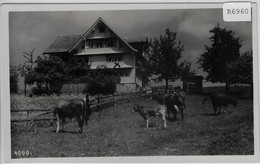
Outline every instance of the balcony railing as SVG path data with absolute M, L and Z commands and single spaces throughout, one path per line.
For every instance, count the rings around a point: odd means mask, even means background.
M 78 51 L 77 55 L 86 55 L 101 54 L 107 54 L 118 53 L 122 53 L 126 52 L 126 50 L 122 48 L 116 47 L 108 47 L 104 48 L 91 48 L 83 49 Z

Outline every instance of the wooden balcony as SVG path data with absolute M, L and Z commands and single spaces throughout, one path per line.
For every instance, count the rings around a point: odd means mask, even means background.
M 107 54 L 115 54 L 128 52 L 125 49 L 117 47 L 107 47 L 105 48 L 93 48 L 83 49 L 78 51 L 77 55 L 92 55 Z

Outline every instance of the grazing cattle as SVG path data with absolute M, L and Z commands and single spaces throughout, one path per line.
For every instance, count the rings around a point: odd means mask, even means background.
M 229 105 L 233 105 L 234 107 L 237 106 L 237 102 L 236 98 L 232 97 L 222 93 L 210 93 L 210 96 L 214 111 L 215 114 L 219 114 L 222 106 L 225 108 L 225 107 Z M 202 104 L 204 104 L 208 99 L 208 97 L 207 97 L 203 100 Z
M 71 100 L 66 100 L 68 101 L 62 100 L 58 101 L 54 108 L 54 115 L 56 118 L 57 127 L 56 132 L 57 134 L 60 130 L 60 119 L 62 122 L 62 129 L 63 129 L 65 118 L 71 118 L 76 117 L 78 122 L 78 133 L 82 133 L 83 132 L 83 128 L 84 120 L 87 121 L 89 120 L 89 117 L 91 114 L 90 108 L 86 108 L 86 104 L 85 104 L 84 100 L 80 99 L 73 99 Z
M 166 115 L 167 109 L 165 105 L 158 105 L 150 107 L 148 107 L 144 108 L 143 106 L 139 105 L 135 105 L 133 109 L 133 112 L 137 112 L 143 117 L 146 122 L 147 126 L 146 126 L 148 129 L 149 125 L 149 117 L 151 116 L 155 117 L 156 116 L 161 116 L 164 123 L 164 127 L 165 129 L 167 127 L 166 122 Z
M 180 92 L 175 92 L 177 93 L 179 97 L 179 101 L 181 101 L 181 103 L 184 109 L 185 107 L 186 109 L 185 100 L 185 95 L 186 93 L 182 91 Z
M 159 104 L 164 105 L 166 106 L 168 110 L 167 111 L 168 119 L 169 117 L 171 112 L 174 116 L 174 120 L 177 120 L 177 113 L 180 112 L 182 120 L 184 119 L 183 109 L 185 108 L 185 99 L 184 94 L 180 94 L 176 92 L 175 92 L 171 94 L 167 93 L 168 94 L 156 94 L 152 96 L 153 101 L 154 100 L 157 100 Z

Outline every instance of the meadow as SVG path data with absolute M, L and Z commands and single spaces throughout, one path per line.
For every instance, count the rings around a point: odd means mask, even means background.
M 98 112 L 94 112 L 91 116 L 87 126 L 85 126 L 81 135 L 77 134 L 77 120 L 67 120 L 64 128 L 64 132 L 56 134 L 55 129 L 56 127 L 54 121 L 43 121 L 17 122 L 11 124 L 11 144 L 12 158 L 62 157 L 86 157 L 117 156 L 163 156 L 194 155 L 254 155 L 254 149 L 253 112 L 253 101 L 250 99 L 239 99 L 237 107 L 228 106 L 225 111 L 218 115 L 213 115 L 212 103 L 209 101 L 202 105 L 200 104 L 206 96 L 200 95 L 186 95 L 186 108 L 184 111 L 184 120 L 180 122 L 180 116 L 178 121 L 167 121 L 167 129 L 162 128 L 163 123 L 160 117 L 151 118 L 150 123 L 150 128 L 147 129 L 143 118 L 137 113 L 133 113 L 132 109 L 135 104 L 141 104 L 147 106 L 158 103 L 148 98 L 126 100 L 117 103 L 116 106 L 108 107 Z M 43 96 L 30 98 L 19 95 L 11 95 L 11 109 L 51 109 L 58 99 L 65 99 L 83 97 L 84 95 Z M 16 113 L 12 113 L 11 118 L 19 119 L 27 116 Z M 26 154 L 17 154 L 18 151 L 29 152 Z M 50 113 L 49 117 L 53 117 L 53 113 Z

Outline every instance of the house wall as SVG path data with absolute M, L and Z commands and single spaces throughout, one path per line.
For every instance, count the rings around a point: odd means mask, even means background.
M 91 68 L 94 69 L 98 66 L 105 65 L 109 63 L 111 62 L 106 61 L 106 56 L 109 55 L 123 55 L 123 61 L 119 61 L 122 62 L 128 66 L 132 66 L 132 68 L 125 68 L 123 66 L 120 68 L 113 68 L 116 69 L 125 69 L 130 70 L 130 74 L 128 76 L 124 76 L 120 77 L 121 81 L 117 88 L 118 93 L 119 92 L 126 92 L 135 91 L 136 89 L 136 79 L 135 60 L 135 56 L 130 48 L 113 32 L 104 23 L 100 22 L 99 21 L 91 30 L 90 28 L 89 34 L 82 40 L 83 41 L 74 48 L 77 49 L 77 55 L 83 55 L 89 58 L 88 59 L 88 60 L 91 64 Z M 100 30 L 101 28 L 104 28 L 101 33 Z M 127 73 L 129 73 L 128 70 Z M 111 64 L 110 67 L 111 69 Z
M 127 53 L 129 54 L 124 54 L 123 61 L 124 62 L 126 63 L 124 64 L 131 65 L 132 67 L 132 71 L 131 69 L 130 76 L 128 77 L 121 77 L 121 83 L 135 83 L 135 78 L 136 74 L 135 67 L 135 56 L 131 54 Z
M 133 67 L 130 72 L 130 75 L 126 77 L 121 77 L 121 82 L 119 83 L 124 84 L 131 84 L 135 83 L 135 74 L 136 76 L 135 66 L 134 55 L 127 53 L 129 54 L 120 54 L 123 55 L 123 62 L 128 65 L 131 65 Z M 95 55 L 93 56 L 89 56 L 89 62 L 91 62 L 91 67 L 96 68 L 98 66 L 103 65 L 109 62 L 106 61 L 106 55 Z M 117 67 L 116 69 L 118 69 Z
M 95 56 L 89 56 L 89 62 L 91 63 L 91 67 L 97 68 L 95 67 L 102 65 L 106 63 L 106 55 L 97 55 Z

